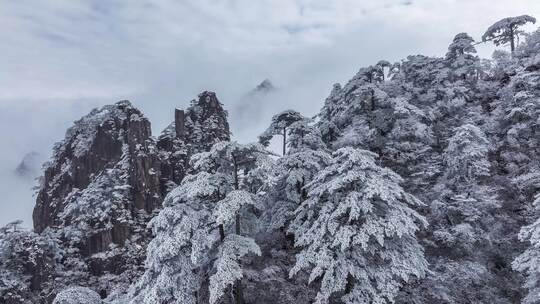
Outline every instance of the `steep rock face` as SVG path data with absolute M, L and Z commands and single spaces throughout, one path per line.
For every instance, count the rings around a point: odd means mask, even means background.
M 198 95 L 198 99 L 191 100 L 191 106 L 185 111 L 185 127 L 184 132 L 187 143 L 192 153 L 196 153 L 209 150 L 216 142 L 223 141 L 228 141 L 230 137 L 229 125 L 227 119 L 228 115 L 217 98 L 214 92 L 206 91 Z
M 223 106 L 217 98 L 214 92 L 205 91 L 199 94 L 198 98 L 191 101 L 191 105 L 185 110 L 175 109 L 175 121 L 166 128 L 159 137 L 157 144 L 160 152 L 161 170 L 162 194 L 164 195 L 179 184 L 189 169 L 189 157 L 194 154 L 204 151 L 208 151 L 216 142 L 230 140 L 230 132 L 227 118 L 229 114 L 223 108 Z
M 216 142 L 229 139 L 230 135 L 226 112 L 213 92 L 202 92 L 186 110 L 175 110 L 175 121 L 165 129 L 157 141 L 152 137 L 150 122 L 126 100 L 94 110 L 74 123 L 68 130 L 64 139 L 55 145 L 51 160 L 46 164 L 33 214 L 34 230 L 42 235 L 58 241 L 62 252 L 57 260 L 61 272 L 57 273 L 54 280 L 44 280 L 35 283 L 44 285 L 54 293 L 59 288 L 75 284 L 92 288 L 104 297 L 122 291 L 141 272 L 147 245 L 152 237 L 146 226 L 160 208 L 162 200 L 171 187 L 179 183 L 189 169 L 189 158 L 192 154 L 207 150 Z
M 117 206 L 134 215 L 138 210 L 150 212 L 159 206 L 161 199 L 159 188 L 159 173 L 160 167 L 151 133 L 150 122 L 135 108 L 127 101 L 122 101 L 92 112 L 78 121 L 67 131 L 65 139 L 55 146 L 52 160 L 46 166 L 43 183 L 39 191 L 33 215 L 35 232 L 41 232 L 49 227 L 59 227 L 72 224 L 81 220 L 75 218 L 77 211 L 84 211 L 80 208 L 93 209 L 103 202 L 95 201 L 96 195 L 104 195 L 103 199 L 107 199 L 108 194 L 112 195 L 112 208 L 119 192 L 134 203 L 124 206 Z M 94 218 L 90 226 L 95 229 L 119 230 L 119 224 L 112 221 L 123 221 L 112 214 L 100 214 L 100 218 Z M 128 236 L 116 233 L 114 237 L 121 243 Z M 95 250 L 100 251 L 101 245 Z M 114 186 L 109 189 L 105 186 Z M 96 252 L 91 249 L 89 253 Z
M 51 236 L 60 242 L 66 254 L 59 260 L 60 266 L 72 274 L 70 278 L 61 278 L 67 285 L 76 284 L 93 287 L 106 295 L 119 283 L 128 284 L 130 274 L 144 259 L 144 248 L 150 236 L 145 226 L 152 216 L 152 212 L 160 207 L 162 198 L 160 184 L 160 163 L 155 141 L 151 136 L 150 122 L 126 100 L 115 104 L 96 109 L 76 122 L 67 132 L 64 140 L 55 145 L 51 161 L 47 163 L 33 214 L 34 230 L 39 233 Z

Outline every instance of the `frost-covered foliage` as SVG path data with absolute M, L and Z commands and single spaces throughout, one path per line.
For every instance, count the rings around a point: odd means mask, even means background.
M 228 225 L 234 222 L 237 214 L 239 214 L 240 210 L 245 207 L 250 205 L 254 205 L 255 203 L 253 199 L 252 194 L 244 190 L 233 190 L 226 194 L 224 198 L 216 203 L 216 205 L 214 213 L 214 217 L 217 224 L 222 225 Z
M 40 235 L 23 229 L 19 227 L 21 222 L 17 221 L 0 228 L 0 302 L 5 303 L 35 303 L 46 301 L 48 295 L 52 292 L 51 286 L 43 283 L 47 281 L 52 281 L 57 272 L 61 268 L 56 264 L 61 254 L 56 240 L 46 235 Z
M 519 239 L 524 242 L 528 242 L 529 246 L 525 251 L 514 260 L 512 265 L 515 270 L 522 272 L 527 276 L 526 282 L 524 286 L 528 291 L 528 294 L 523 298 L 523 303 L 530 304 L 538 303 L 540 296 L 540 271 L 539 267 L 540 263 L 540 220 L 536 220 L 535 222 L 522 228 L 519 234 Z M 538 211 L 540 205 L 540 196 L 537 196 L 534 205 Z
M 150 222 L 155 237 L 148 247 L 145 273 L 130 292 L 131 303 L 198 303 L 203 299 L 208 299 L 212 304 L 225 296 L 234 284 L 234 299 L 243 298 L 240 280 L 242 279 L 242 259 L 249 253 L 260 254 L 260 248 L 249 235 L 257 225 L 252 225 L 258 221 L 253 211 L 261 206 L 257 201 L 257 186 L 263 185 L 263 180 L 259 180 L 250 172 L 260 165 L 261 160 L 268 157 L 264 147 L 258 144 L 241 145 L 235 142 L 218 142 L 209 151 L 197 154 L 192 157 L 192 166 L 194 173 L 186 177 L 181 184 L 168 195 L 164 204 L 165 208 Z
M 101 304 L 102 302 L 100 296 L 94 291 L 88 288 L 84 287 L 71 287 L 66 289 L 59 292 L 55 299 L 54 298 L 53 304 Z
M 209 152 L 197 154 L 193 158 L 193 168 L 211 175 L 209 179 L 220 185 L 216 195 L 219 200 L 213 205 L 213 218 L 219 231 L 220 241 L 218 245 L 218 254 L 214 263 L 215 272 L 210 279 L 210 302 L 213 303 L 226 294 L 226 286 L 234 284 L 233 297 L 237 303 L 243 303 L 242 271 L 241 260 L 243 256 L 250 252 L 260 255 L 260 249 L 253 239 L 247 235 L 256 232 L 258 221 L 253 211 L 259 209 L 261 205 L 257 198 L 258 193 L 264 185 L 264 180 L 258 180 L 257 176 L 264 179 L 264 175 L 257 174 L 253 175 L 249 173 L 268 157 L 268 153 L 261 144 L 252 144 L 242 145 L 235 142 L 222 142 L 214 145 Z
M 381 158 L 385 164 L 392 164 L 392 169 L 400 174 L 411 176 L 413 181 L 419 184 L 417 177 L 423 175 L 433 175 L 437 173 L 437 169 L 433 169 L 433 160 L 430 159 L 432 151 L 432 145 L 434 141 L 434 136 L 432 128 L 428 124 L 428 117 L 426 113 L 405 99 L 401 98 L 393 98 L 391 101 L 392 115 L 394 122 L 391 132 L 386 135 L 387 139 L 382 149 L 382 153 Z
M 520 15 L 522 16 L 510 17 L 504 18 L 498 21 L 489 27 L 483 35 L 482 38 L 483 41 L 493 41 L 496 46 L 511 43 L 511 51 L 513 52 L 515 48 L 516 40 L 519 34 L 524 33 L 518 28 L 528 23 L 536 23 L 536 19 L 528 15 Z
M 259 136 L 259 142 L 266 146 L 269 144 L 270 139 L 276 135 L 281 135 L 283 138 L 283 156 L 286 152 L 287 137 L 288 127 L 292 124 L 304 118 L 300 113 L 293 110 L 287 110 L 273 116 L 270 126 Z
M 205 240 L 208 227 L 208 220 L 210 213 L 205 204 L 205 199 L 215 191 L 215 186 L 208 183 L 207 175 L 201 176 L 188 176 L 180 186 L 169 193 L 164 202 L 164 208 L 149 224 L 152 228 L 154 238 L 148 246 L 145 264 L 145 273 L 130 290 L 130 303 L 143 303 L 147 304 L 154 303 L 197 303 L 197 291 L 201 286 L 201 274 L 196 270 L 202 262 L 198 255 L 203 251 L 208 249 Z
M 250 252 L 261 256 L 261 252 L 259 247 L 252 238 L 244 237 L 240 235 L 233 234 L 225 237 L 221 246 L 220 247 L 215 266 L 216 271 L 210 278 L 210 304 L 216 303 L 219 299 L 226 291 L 229 286 L 243 278 L 243 270 L 240 262 L 242 258 Z
M 466 33 L 458 33 L 449 46 L 445 59 L 449 62 L 452 73 L 457 79 L 469 79 L 477 76 L 479 59 L 475 54 L 476 50 L 474 46 L 474 39 Z
M 149 234 L 146 225 L 155 209 L 161 205 L 161 191 L 160 168 L 155 141 L 151 136 L 150 123 L 129 101 L 122 101 L 96 109 L 76 122 L 66 133 L 64 140 L 56 144 L 51 160 L 44 166 L 45 172 L 38 190 L 36 206 L 33 215 L 35 232 L 57 240 L 60 254 L 57 258 L 59 271 L 52 274 L 52 278 L 37 278 L 34 284 L 43 284 L 41 297 L 52 297 L 61 288 L 75 284 L 91 287 L 103 296 L 118 292 L 123 293 L 134 277 L 139 275 Z
M 482 130 L 475 126 L 470 124 L 466 124 L 456 129 L 454 134 L 449 140 L 448 146 L 444 154 L 444 159 L 446 168 L 446 174 L 448 179 L 454 180 L 458 179 L 456 183 L 461 182 L 465 184 L 471 183 L 480 178 L 490 176 L 490 164 L 488 160 L 489 142 Z
M 505 161 L 504 168 L 510 172 L 515 172 L 522 171 L 528 168 L 522 164 L 530 163 L 534 158 L 537 152 L 538 140 L 534 134 L 540 131 L 537 121 L 540 117 L 540 108 L 538 101 L 540 94 L 538 87 L 540 83 L 540 74 L 538 70 L 533 68 L 521 68 L 517 71 L 513 72 L 518 74 L 511 78 L 509 85 L 501 89 L 501 100 L 497 110 L 500 111 L 498 131 L 503 136 L 501 156 Z M 530 67 L 530 57 L 523 57 L 522 60 Z
M 538 232 L 539 223 L 538 219 L 540 182 L 540 174 L 538 160 L 538 147 L 539 115 L 538 102 L 540 95 L 538 88 L 540 73 L 538 64 L 539 52 L 539 30 L 528 36 L 525 42 L 519 46 L 515 54 L 517 58 L 512 61 L 510 66 L 516 74 L 511 80 L 507 88 L 502 91 L 504 99 L 500 105 L 502 117 L 501 124 L 503 142 L 501 146 L 501 156 L 509 162 L 505 168 L 514 179 L 514 186 L 520 190 L 518 199 L 521 204 L 520 209 L 527 213 L 527 223 L 520 231 L 518 237 L 527 246 L 522 254 L 517 257 L 512 264 L 513 268 L 526 276 L 524 287 L 527 291 L 522 303 L 537 303 L 540 298 L 538 262 L 539 253 Z M 526 203 L 533 200 L 532 206 Z
M 261 144 L 241 145 L 230 140 L 227 113 L 213 92 L 204 92 L 184 111 L 176 109 L 174 121 L 156 141 L 151 137 L 149 121 L 127 101 L 93 111 L 68 130 L 65 140 L 55 147 L 53 158 L 47 165 L 34 214 L 36 234 L 10 226 L 0 232 L 0 301 L 50 303 L 58 291 L 74 285 L 88 286 L 111 303 L 169 304 L 174 303 L 248 303 L 269 304 L 348 303 L 457 304 L 480 303 L 498 304 L 538 302 L 538 198 L 540 191 L 540 107 L 540 31 L 524 34 L 520 26 L 536 21 L 528 15 L 503 19 L 489 28 L 482 40 L 511 45 L 511 53 L 497 49 L 491 60 L 477 58 L 474 38 L 465 33 L 456 34 L 443 57 L 414 55 L 394 64 L 384 60 L 363 68 L 346 84 L 335 84 L 319 113 L 312 120 L 291 109 L 277 114 L 259 138 Z M 283 156 L 271 155 L 263 149 L 275 135 L 283 138 Z
M 199 94 L 198 99 L 192 100 L 191 105 L 186 111 L 185 116 L 185 130 L 184 132 L 186 140 L 190 145 L 191 153 L 197 153 L 207 151 L 216 143 L 222 141 L 228 141 L 230 138 L 229 125 L 227 119 L 228 113 L 222 109 L 222 105 L 217 98 L 215 93 L 206 91 Z
M 434 194 L 428 196 L 433 200 L 429 207 L 428 219 L 430 226 L 425 244 L 431 269 L 430 275 L 408 293 L 407 301 L 415 303 L 431 302 L 458 303 L 464 299 L 475 299 L 480 302 L 504 303 L 497 294 L 494 274 L 484 265 L 494 251 L 489 228 L 496 224 L 495 213 L 500 206 L 494 188 L 485 182 L 490 173 L 490 164 L 488 160 L 489 142 L 483 132 L 474 125 L 467 124 L 456 129 L 443 155 L 444 165 L 444 173 L 433 188 Z M 473 286 L 481 286 L 482 292 L 476 292 Z
M 362 69 L 345 86 L 335 85 L 319 115 L 317 125 L 327 146 L 332 149 L 345 146 L 366 149 L 379 154 L 378 163 L 403 175 L 405 188 L 429 205 L 415 209 L 425 215 L 431 226 L 418 234 L 431 266 L 426 278 L 405 285 L 396 300 L 401 303 L 507 303 L 516 301 L 520 296 L 519 275 L 509 267 L 517 248 L 516 237 L 519 226 L 530 212 L 526 203 L 531 194 L 539 190 L 536 142 L 536 122 L 534 103 L 537 87 L 536 82 L 539 35 L 532 33 L 517 49 L 513 57 L 501 51 L 495 52 L 493 61 L 481 60 L 475 55 L 474 41 L 468 34 L 460 33 L 453 40 L 445 57 L 410 56 L 402 62 L 385 67 L 387 78 L 376 77 L 372 67 Z M 513 113 L 528 113 L 520 116 L 508 116 Z
M 37 197 L 37 202 L 34 211 L 34 227 L 36 232 L 53 236 L 61 242 L 60 247 L 64 253 L 60 261 L 62 271 L 56 274 L 55 280 L 62 285 L 73 285 L 89 286 L 106 296 L 116 289 L 125 290 L 130 283 L 131 277 L 140 273 L 140 267 L 144 258 L 144 248 L 149 241 L 146 226 L 154 210 L 161 206 L 160 169 L 155 142 L 151 135 L 150 122 L 127 100 L 92 111 L 74 124 L 66 133 L 65 139 L 56 145 L 51 161 L 45 165 L 45 173 Z
M 309 282 L 320 281 L 320 288 L 315 303 L 327 303 L 333 295 L 340 293 L 344 303 L 392 303 L 402 284 L 407 282 L 413 277 L 423 277 L 427 269 L 427 263 L 423 255 L 423 250 L 416 240 L 415 233 L 427 223 L 424 218 L 411 208 L 423 205 L 418 199 L 403 190 L 399 184 L 403 180 L 391 170 L 377 166 L 375 159 L 376 155 L 368 151 L 349 148 L 342 148 L 333 153 L 333 158 L 329 165 L 316 175 L 313 181 L 307 185 L 308 197 L 295 212 L 295 217 L 289 229 L 295 234 L 295 245 L 302 248 L 297 257 L 296 265 L 291 270 L 291 276 L 303 269 L 311 270 Z
M 327 99 L 319 116 L 320 120 L 318 124 L 324 139 L 328 146 L 336 148 L 348 146 L 361 147 L 377 153 L 384 165 L 390 166 L 397 172 L 403 175 L 430 174 L 436 174 L 436 169 L 432 170 L 428 161 L 430 157 L 431 145 L 435 140 L 432 124 L 433 114 L 416 106 L 412 101 L 419 102 L 413 97 L 420 92 L 406 92 L 401 84 L 401 79 L 407 75 L 397 74 L 390 81 L 382 82 L 370 82 L 365 70 L 361 69 L 358 74 L 343 87 L 335 85 L 331 94 Z
M 105 170 L 94 179 L 87 188 L 73 191 L 65 198 L 65 207 L 59 215 L 62 225 L 70 228 L 62 231 L 64 237 L 74 245 L 84 242 L 94 234 L 104 231 L 109 231 L 117 224 L 128 226 L 132 220 L 130 210 L 123 208 L 132 199 L 130 191 L 131 189 L 126 172 L 129 170 L 129 156 L 127 145 L 124 145 L 121 161 L 112 168 Z
M 266 226 L 270 229 L 275 229 L 282 228 L 285 230 L 293 216 L 294 210 L 306 199 L 307 193 L 305 186 L 311 182 L 314 176 L 326 166 L 330 158 L 319 130 L 309 119 L 303 117 L 288 127 L 288 152 L 282 157 L 277 160 L 272 171 L 272 179 L 268 181 L 270 189 L 266 198 L 267 204 L 265 211 Z

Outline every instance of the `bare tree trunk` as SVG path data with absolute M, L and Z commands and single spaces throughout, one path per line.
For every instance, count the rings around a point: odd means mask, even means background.
M 218 226 L 220 238 L 220 242 L 221 240 L 222 244 L 225 238 L 225 233 L 223 224 L 219 224 Z M 225 197 L 220 195 L 220 192 L 218 188 L 217 197 L 218 201 Z
M 242 304 L 244 303 L 243 290 L 241 279 L 237 281 L 236 281 L 234 285 L 234 290 L 233 292 L 235 300 L 235 304 Z M 235 233 L 239 236 L 241 232 L 240 225 L 240 214 L 238 213 L 236 214 L 235 229 Z M 241 261 L 239 261 L 239 264 L 241 264 Z
M 234 285 L 234 290 L 233 292 L 235 300 L 235 304 L 244 304 L 243 289 L 241 281 L 242 280 L 238 280 Z M 233 155 L 234 171 L 234 186 L 235 190 L 239 190 L 238 166 L 236 159 Z M 239 210 L 236 215 L 235 222 L 235 233 L 238 235 L 242 234 L 241 233 L 241 222 Z M 239 263 L 241 263 L 240 260 Z
M 219 227 L 220 241 L 223 242 L 225 238 L 225 235 L 224 228 L 223 224 L 221 224 L 217 227 Z
M 235 190 L 239 190 L 239 186 L 238 169 L 238 164 L 236 158 L 236 157 L 233 153 L 232 158 L 233 156 L 233 166 L 234 184 L 234 188 Z
M 514 29 L 512 26 L 510 29 L 511 41 L 510 39 L 511 53 L 513 54 L 515 50 L 515 34 Z
M 349 294 L 353 289 L 354 285 L 354 279 L 349 273 L 347 276 L 347 280 L 345 288 L 345 294 Z
M 233 290 L 235 300 L 235 304 L 242 304 L 244 303 L 243 290 L 241 279 L 237 281 L 236 281 L 234 285 L 234 292 Z M 236 214 L 235 229 L 235 233 L 239 236 L 241 232 L 240 225 L 240 214 L 238 213 Z M 241 261 L 239 261 L 239 264 L 241 264 Z
M 235 287 L 234 293 L 235 297 L 235 304 L 244 304 L 243 292 L 243 288 L 240 280 L 236 282 L 234 287 Z
M 374 92 L 375 91 L 371 90 L 371 111 L 374 111 L 375 109 L 375 105 Z
M 283 156 L 285 156 L 286 152 L 286 128 L 283 128 Z

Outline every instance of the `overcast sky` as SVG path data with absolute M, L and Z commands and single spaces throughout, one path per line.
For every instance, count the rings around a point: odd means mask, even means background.
M 362 66 L 375 63 L 381 59 L 397 61 L 411 54 L 443 55 L 454 34 L 465 31 L 478 40 L 489 25 L 503 17 L 525 14 L 540 17 L 540 1 L 534 0 L 233 0 L 156 1 L 136 0 L 127 1 L 75 0 L 3 1 L 0 5 L 0 162 L 0 224 L 19 218 L 30 224 L 34 200 L 29 189 L 33 182 L 16 179 L 11 173 L 25 153 L 33 150 L 49 157 L 52 144 L 62 138 L 66 128 L 76 119 L 94 107 L 128 98 L 151 119 L 155 135 L 171 121 L 174 107 L 183 107 L 202 90 L 215 90 L 224 106 L 231 109 L 238 100 L 265 78 L 269 78 L 279 90 L 265 114 L 250 126 L 235 124 L 235 132 L 242 141 L 254 140 L 254 135 L 276 111 L 293 107 L 311 116 L 318 110 L 335 82 L 346 82 Z M 493 46 L 478 46 L 480 56 L 489 57 Z

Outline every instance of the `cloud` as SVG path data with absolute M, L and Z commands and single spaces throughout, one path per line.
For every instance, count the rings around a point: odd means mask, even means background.
M 254 135 L 275 112 L 293 107 L 311 116 L 318 110 L 335 82 L 345 82 L 362 66 L 384 59 L 396 61 L 410 54 L 443 55 L 454 34 L 465 31 L 478 39 L 490 24 L 503 17 L 527 13 L 540 17 L 540 3 L 536 0 L 409 0 L 334 0 L 203 0 L 193 1 L 161 0 L 157 1 L 41 0 L 4 1 L 0 10 L 0 119 L 1 136 L 0 167 L 0 193 L 8 193 L 0 205 L 14 211 L 0 216 L 0 223 L 28 213 L 32 199 L 26 194 L 15 195 L 8 172 L 31 149 L 48 156 L 53 142 L 62 138 L 64 130 L 76 119 L 94 107 L 128 98 L 149 117 L 156 134 L 171 121 L 173 107 L 184 106 L 202 90 L 214 90 L 227 108 L 232 109 L 236 101 L 266 77 L 281 89 L 276 99 L 268 100 L 268 111 L 249 132 L 242 132 L 247 126 L 237 125 L 234 133 L 242 135 L 241 141 L 254 140 Z M 480 55 L 488 56 L 494 48 L 480 45 Z

